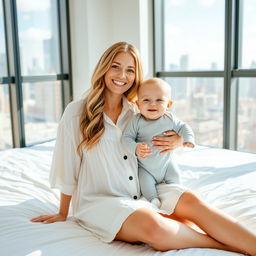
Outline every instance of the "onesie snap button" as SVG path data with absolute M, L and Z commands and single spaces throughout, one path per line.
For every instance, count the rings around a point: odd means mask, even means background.
M 125 160 L 128 158 L 127 155 L 124 155 L 123 158 Z
M 136 200 L 137 198 L 137 196 L 132 197 Z
M 133 177 L 131 176 L 129 176 L 129 180 L 133 180 Z

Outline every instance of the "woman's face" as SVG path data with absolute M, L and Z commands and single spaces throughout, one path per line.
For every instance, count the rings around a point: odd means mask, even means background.
M 113 94 L 121 95 L 127 91 L 133 84 L 135 80 L 135 61 L 133 57 L 130 53 L 126 52 L 121 52 L 116 55 L 111 65 L 110 69 L 106 72 L 104 77 L 106 86 L 107 92 Z

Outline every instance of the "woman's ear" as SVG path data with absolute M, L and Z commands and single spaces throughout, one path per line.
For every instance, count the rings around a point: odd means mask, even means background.
M 171 109 L 171 107 L 173 103 L 174 102 L 170 100 L 167 105 L 168 110 L 170 107 Z

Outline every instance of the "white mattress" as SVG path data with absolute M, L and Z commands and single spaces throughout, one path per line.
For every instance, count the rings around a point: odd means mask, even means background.
M 133 255 L 140 256 L 187 256 L 197 256 L 202 255 L 209 256 L 224 255 L 222 256 L 237 255 L 234 253 L 211 249 L 201 249 L 195 248 L 180 250 L 174 250 L 166 252 L 158 252 L 147 246 L 139 245 L 133 245 L 121 242 L 114 242 L 110 244 L 104 244 L 69 218 L 68 221 L 51 224 L 31 223 L 30 218 L 43 214 L 52 214 L 57 212 L 59 192 L 51 190 L 48 183 L 48 175 L 54 142 L 51 142 L 29 148 L 8 150 L 0 153 L 0 256 L 7 256 L 81 256 L 129 256 Z M 184 184 L 201 194 L 205 200 L 237 218 L 239 222 L 256 233 L 256 155 L 220 149 L 199 147 L 185 152 L 178 157 L 183 173 Z

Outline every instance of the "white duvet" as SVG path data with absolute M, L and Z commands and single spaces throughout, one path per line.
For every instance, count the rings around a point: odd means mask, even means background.
M 29 148 L 8 150 L 0 153 L 0 256 L 104 256 L 129 256 L 133 255 L 140 256 L 217 256 L 239 255 L 239 254 L 217 250 L 195 248 L 180 250 L 174 250 L 166 252 L 157 252 L 148 246 L 140 245 L 133 245 L 121 242 L 114 242 L 110 244 L 104 244 L 81 227 L 70 217 L 68 221 L 50 224 L 30 223 L 30 218 L 43 214 L 52 214 L 58 212 L 59 192 L 51 190 L 48 183 L 48 175 L 54 143 L 51 142 Z M 199 193 L 208 202 L 237 218 L 239 222 L 256 233 L 256 154 L 243 153 L 220 149 L 201 147 L 197 147 L 178 156 L 178 160 L 181 166 L 184 185 Z

